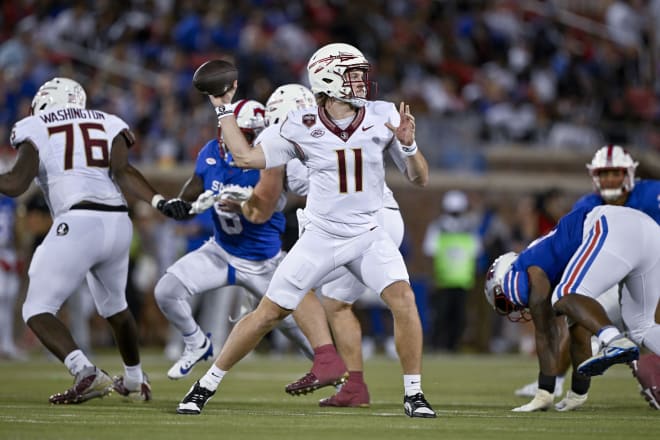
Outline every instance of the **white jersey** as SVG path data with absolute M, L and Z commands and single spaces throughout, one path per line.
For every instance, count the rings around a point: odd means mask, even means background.
M 84 201 L 116 206 L 126 204 L 125 198 L 110 176 L 109 169 L 110 154 L 114 138 L 124 130 L 128 131 L 128 125 L 116 116 L 97 110 L 74 108 L 55 108 L 47 112 L 25 118 L 16 123 L 12 132 L 11 141 L 14 148 L 23 142 L 30 142 L 38 151 L 40 161 L 37 182 L 41 188 L 54 218 L 69 210 L 74 204 Z
M 376 214 L 383 205 L 384 177 L 384 151 L 394 139 L 393 133 L 385 125 L 386 121 L 398 127 L 400 120 L 399 113 L 391 102 L 373 101 L 358 110 L 354 119 L 344 130 L 338 127 L 329 117 L 323 108 L 297 110 L 289 113 L 287 118 L 281 125 L 269 127 L 261 133 L 256 142 L 263 147 L 267 168 L 280 166 L 297 157 L 309 170 L 309 191 L 305 213 L 310 222 L 328 233 L 343 237 L 356 236 L 378 226 Z
M 309 170 L 301 163 L 299 159 L 294 159 L 286 163 L 286 190 L 300 196 L 307 196 L 309 191 Z M 399 209 L 398 203 L 394 197 L 392 190 L 384 182 L 383 195 L 383 207 L 390 209 Z

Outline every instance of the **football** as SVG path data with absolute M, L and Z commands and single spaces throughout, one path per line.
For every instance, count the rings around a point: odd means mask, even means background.
M 230 62 L 223 60 L 210 60 L 201 65 L 195 72 L 193 78 L 193 84 L 201 93 L 214 96 L 221 96 L 231 89 L 238 76 L 237 68 Z
M 633 365 L 633 374 L 639 382 L 641 390 L 640 392 L 652 408 L 660 410 L 660 356 L 652 354 L 644 354 Z

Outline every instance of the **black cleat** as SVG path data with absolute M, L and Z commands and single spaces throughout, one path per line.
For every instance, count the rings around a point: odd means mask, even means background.
M 178 405 L 176 412 L 179 414 L 190 415 L 199 415 L 206 404 L 213 396 L 216 392 L 205 388 L 200 385 L 198 380 L 191 388 L 187 394 Z
M 431 418 L 435 418 L 436 414 L 429 403 L 426 400 L 423 394 L 421 392 L 411 396 L 404 396 L 404 408 L 405 414 L 410 417 Z

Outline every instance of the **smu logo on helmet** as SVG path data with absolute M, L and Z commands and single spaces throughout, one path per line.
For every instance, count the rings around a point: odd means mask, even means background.
M 302 120 L 303 124 L 309 128 L 311 128 L 316 122 L 316 115 L 312 114 L 307 114 L 303 115 Z

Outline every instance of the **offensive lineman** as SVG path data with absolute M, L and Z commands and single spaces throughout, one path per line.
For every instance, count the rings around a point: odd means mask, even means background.
M 152 188 L 139 171 L 128 163 L 128 150 L 136 140 L 125 122 L 115 115 L 86 108 L 86 93 L 80 84 L 68 78 L 54 78 L 41 86 L 32 102 L 32 114 L 16 123 L 11 133 L 11 143 L 19 151 L 13 169 L 0 176 L 0 192 L 12 196 L 21 195 L 35 178 L 45 195 L 54 222 L 41 245 L 37 248 L 29 268 L 29 287 L 23 307 L 23 318 L 47 349 L 63 362 L 75 379 L 72 388 L 50 396 L 49 401 L 55 404 L 81 403 L 92 398 L 105 396 L 113 389 L 122 395 L 141 400 L 151 400 L 151 389 L 140 362 L 136 324 L 127 307 L 125 293 L 132 228 L 123 192 L 131 193 L 138 198 L 150 202 L 165 215 L 178 219 L 184 218 L 190 208 L 188 204 L 176 199 L 167 201 Z M 112 379 L 102 370 L 96 367 L 77 346 L 68 330 L 55 315 L 63 303 L 81 284 L 86 277 L 99 314 L 109 321 L 124 364 L 124 375 Z

